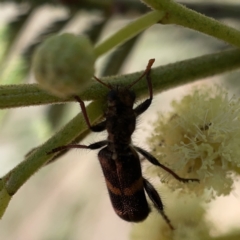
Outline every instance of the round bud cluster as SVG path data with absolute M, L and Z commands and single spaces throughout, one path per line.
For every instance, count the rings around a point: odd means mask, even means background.
M 49 38 L 38 47 L 34 55 L 33 62 L 33 71 L 37 81 L 40 85 L 40 87 L 59 97 L 63 97 L 63 98 L 78 94 L 85 90 L 90 83 L 90 79 L 94 73 L 94 66 L 95 58 L 94 49 L 89 39 L 85 36 L 77 36 L 73 34 L 66 33 L 61 35 L 55 35 Z

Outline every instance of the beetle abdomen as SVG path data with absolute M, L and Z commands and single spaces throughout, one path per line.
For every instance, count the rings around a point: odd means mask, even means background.
M 134 192 L 134 193 L 130 195 L 122 194 L 119 190 L 119 194 L 113 193 L 112 189 L 109 188 L 107 183 L 107 185 L 109 194 L 112 204 L 113 207 L 117 215 L 121 218 L 127 221 L 133 222 L 137 222 L 142 221 L 147 218 L 148 215 L 150 211 L 145 195 L 143 188 L 140 190 Z
M 143 186 L 143 180 L 141 171 L 141 167 L 139 159 L 135 150 L 129 147 L 128 150 L 123 153 L 116 154 L 116 159 L 112 160 L 112 153 L 106 147 L 100 151 L 98 155 L 99 159 L 104 175 L 109 194 L 111 201 L 113 207 L 118 216 L 127 221 L 133 222 L 137 222 L 142 221 L 147 217 L 150 211 L 146 198 Z

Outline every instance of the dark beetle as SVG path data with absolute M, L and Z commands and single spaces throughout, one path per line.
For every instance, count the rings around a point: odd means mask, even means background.
M 191 181 L 199 181 L 196 179 L 185 179 L 180 177 L 170 169 L 159 163 L 158 160 L 145 150 L 131 144 L 131 138 L 136 126 L 136 118 L 148 109 L 151 104 L 153 96 L 152 93 L 152 87 L 150 75 L 151 69 L 155 59 L 150 59 L 145 71 L 138 79 L 126 87 L 114 86 L 104 83 L 99 79 L 95 77 L 96 80 L 110 89 L 107 99 L 108 105 L 104 121 L 92 126 L 89 121 L 84 103 L 78 96 L 74 98 L 78 101 L 81 107 L 83 115 L 89 128 L 94 132 L 99 132 L 107 129 L 108 136 L 106 140 L 100 141 L 89 145 L 69 144 L 71 145 L 61 146 L 52 150 L 49 154 L 63 150 L 73 148 L 86 148 L 92 150 L 102 148 L 97 155 L 100 162 L 105 179 L 112 205 L 117 215 L 126 221 L 135 222 L 140 222 L 147 218 L 148 214 L 150 213 L 150 209 L 146 199 L 145 191 L 157 209 L 163 217 L 172 230 L 173 228 L 169 219 L 164 212 L 163 205 L 160 196 L 150 182 L 142 176 L 140 160 L 137 151 L 153 164 L 162 168 L 180 181 L 184 182 Z M 135 93 L 129 89 L 146 75 L 150 97 L 133 109 L 133 105 L 135 101 Z

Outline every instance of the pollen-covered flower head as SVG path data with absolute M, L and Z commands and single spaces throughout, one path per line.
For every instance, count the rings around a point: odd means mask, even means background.
M 240 100 L 234 97 L 230 97 L 228 93 L 219 87 L 205 88 L 195 90 L 192 94 L 186 96 L 179 102 L 172 102 L 173 111 L 166 115 L 160 114 L 157 120 L 154 124 L 154 133 L 149 140 L 153 155 L 163 164 L 169 167 L 180 176 L 186 178 L 196 178 L 200 180 L 200 183 L 181 183 L 170 176 L 157 166 L 150 166 L 151 171 L 158 175 L 162 181 L 168 182 L 168 186 L 174 189 L 181 189 L 185 192 L 192 189 L 195 194 L 201 195 L 206 192 L 212 196 L 227 195 L 232 191 L 234 178 L 240 173 Z

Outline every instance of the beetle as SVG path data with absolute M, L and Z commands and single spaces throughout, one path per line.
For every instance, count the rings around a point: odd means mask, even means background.
M 151 79 L 150 75 L 151 69 L 155 59 L 150 59 L 146 68 L 142 75 L 136 80 L 127 86 L 112 85 L 103 82 L 96 77 L 94 77 L 98 82 L 110 89 L 107 96 L 107 109 L 105 115 L 105 120 L 95 125 L 91 125 L 89 120 L 84 102 L 77 96 L 75 96 L 76 101 L 80 104 L 81 109 L 86 122 L 90 130 L 94 132 L 99 132 L 107 130 L 108 135 L 107 140 L 98 141 L 89 145 L 72 144 L 55 148 L 49 154 L 72 148 L 83 148 L 93 150 L 103 148 L 98 152 L 98 157 L 105 179 L 106 184 L 112 205 L 117 215 L 125 221 L 134 222 L 139 222 L 146 219 L 150 212 L 150 208 L 146 198 L 145 191 L 155 207 L 165 220 L 171 229 L 174 229 L 164 210 L 163 204 L 159 195 L 153 186 L 142 174 L 141 165 L 138 153 L 139 153 L 150 162 L 155 165 L 162 168 L 173 176 L 178 180 L 183 182 L 194 181 L 198 181 L 198 179 L 187 179 L 179 177 L 174 171 L 163 165 L 154 157 L 149 153 L 138 146 L 132 145 L 131 136 L 135 130 L 137 117 L 147 110 L 152 103 L 153 95 Z M 130 88 L 145 76 L 146 78 L 150 97 L 134 108 L 133 107 L 136 97 L 135 93 Z

